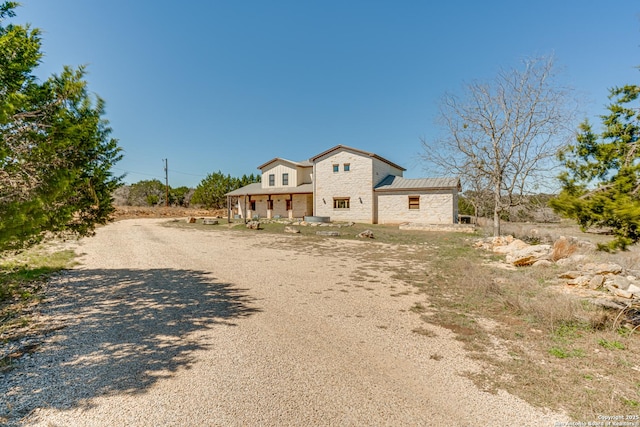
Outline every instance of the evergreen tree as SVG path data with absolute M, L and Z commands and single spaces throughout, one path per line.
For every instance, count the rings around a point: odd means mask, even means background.
M 121 157 L 117 141 L 109 137 L 111 130 L 104 118 L 104 103 L 101 98 L 89 96 L 83 66 L 76 69 L 65 67 L 61 73 L 40 84 L 32 73 L 42 58 L 40 32 L 27 26 L 3 25 L 7 18 L 15 16 L 16 2 L 5 2 L 0 5 L 0 219 L 0 251 L 23 248 L 39 241 L 48 233 L 70 232 L 82 236 L 91 234 L 96 224 L 105 223 L 113 211 L 112 193 L 120 184 L 120 178 L 112 175 L 110 169 Z
M 640 93 L 640 86 L 631 85 L 611 90 L 610 98 L 614 101 L 608 106 L 609 114 L 601 116 L 604 131 L 600 134 L 595 134 L 587 120 L 581 125 L 576 142 L 561 153 L 560 158 L 567 170 L 560 175 L 562 190 L 559 196 L 549 203 L 556 212 L 566 217 L 575 219 L 583 230 L 592 227 L 603 227 L 611 229 L 615 237 L 605 249 L 623 249 L 640 240 L 640 146 L 638 142 L 640 134 L 640 113 L 638 107 L 632 105 Z

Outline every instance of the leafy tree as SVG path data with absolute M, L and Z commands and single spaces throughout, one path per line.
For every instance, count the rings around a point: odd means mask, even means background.
M 249 176 L 244 175 L 240 178 L 234 178 L 229 175 L 225 175 L 220 171 L 210 174 L 197 186 L 191 199 L 191 203 L 198 204 L 210 209 L 217 209 L 224 208 L 227 202 L 225 194 L 236 189 L 254 182 L 260 182 L 260 176 L 257 177 L 252 174 Z
M 134 206 L 154 206 L 159 204 L 163 204 L 166 196 L 166 185 L 157 179 L 151 180 L 143 180 L 133 184 L 130 186 L 128 198 L 128 204 Z
M 193 194 L 193 189 L 185 186 L 179 187 L 170 189 L 170 199 L 171 203 L 176 205 L 185 207 L 189 206 L 190 200 Z
M 569 145 L 559 156 L 566 169 L 559 177 L 562 187 L 560 195 L 550 203 L 554 210 L 565 217 L 575 219 L 583 230 L 592 227 L 605 227 L 611 229 L 615 237 L 605 249 L 623 249 L 640 240 L 640 145 L 638 141 L 640 136 L 640 110 L 633 106 L 640 93 L 640 86 L 632 85 L 611 89 L 610 98 L 614 101 L 608 106 L 609 114 L 601 116 L 604 131 L 600 134 L 594 133 L 588 120 L 580 125 L 575 144 Z
M 544 183 L 550 172 L 550 162 L 555 158 L 558 148 L 568 142 L 569 126 L 573 119 L 570 92 L 554 81 L 553 60 L 545 58 L 524 61 L 522 69 L 503 70 L 489 83 L 472 83 L 465 86 L 465 92 L 462 96 L 447 94 L 442 99 L 439 119 L 447 132 L 446 136 L 434 141 L 423 140 L 423 160 L 446 172 L 460 176 L 465 188 L 469 188 L 477 195 L 489 193 L 493 204 L 494 235 L 499 235 L 501 215 L 521 200 L 518 196 L 532 191 Z M 474 200 L 479 207 L 481 200 Z
M 117 141 L 109 137 L 111 130 L 104 118 L 104 103 L 101 98 L 89 96 L 83 66 L 76 69 L 65 67 L 61 73 L 39 83 L 33 73 L 42 58 L 40 32 L 27 26 L 4 25 L 6 19 L 15 16 L 16 2 L 5 2 L 0 5 L 0 219 L 0 251 L 20 249 L 42 240 L 48 232 L 56 234 L 69 232 L 82 236 L 92 234 L 95 225 L 105 223 L 114 209 L 111 194 L 120 184 L 120 178 L 112 175 L 111 168 L 121 157 Z

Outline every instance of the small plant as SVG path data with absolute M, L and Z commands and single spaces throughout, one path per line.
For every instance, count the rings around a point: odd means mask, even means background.
M 568 350 L 561 347 L 553 347 L 549 350 L 549 354 L 555 357 L 562 359 L 573 357 L 584 357 L 585 355 L 584 350 L 578 349 Z
M 619 342 L 620 341 L 611 341 L 604 339 L 600 339 L 598 342 L 599 345 L 606 349 L 611 350 L 622 350 L 626 349 L 624 344 Z

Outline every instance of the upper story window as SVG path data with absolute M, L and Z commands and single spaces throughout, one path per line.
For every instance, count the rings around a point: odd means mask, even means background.
M 346 172 L 350 171 L 350 163 L 344 163 L 343 166 L 343 170 Z
M 275 174 L 269 174 L 269 186 L 275 186 Z
M 285 186 L 289 185 L 289 174 L 287 173 L 283 173 L 282 176 L 282 185 Z
M 339 165 L 337 164 L 333 164 L 333 172 L 335 173 L 339 172 Z

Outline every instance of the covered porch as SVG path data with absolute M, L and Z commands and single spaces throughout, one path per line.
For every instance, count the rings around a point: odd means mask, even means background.
M 235 218 L 246 220 L 264 218 L 268 219 L 281 218 L 286 218 L 290 219 L 299 218 L 313 214 L 313 195 L 309 184 L 290 188 L 262 188 L 261 183 L 255 183 L 227 193 L 227 200 L 228 220 Z

